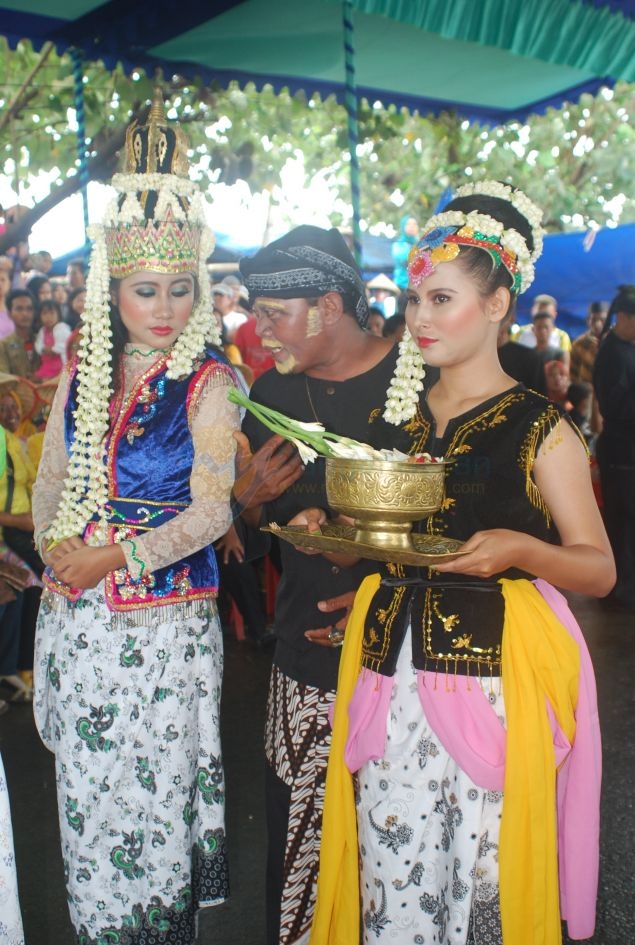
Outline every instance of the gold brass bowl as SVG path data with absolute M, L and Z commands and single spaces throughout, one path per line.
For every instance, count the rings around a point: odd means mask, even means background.
M 440 508 L 444 497 L 444 482 L 448 461 L 419 463 L 387 460 L 382 461 L 326 457 L 326 490 L 329 507 L 354 519 L 355 541 L 389 549 L 415 551 L 411 533 L 413 523 L 430 515 Z

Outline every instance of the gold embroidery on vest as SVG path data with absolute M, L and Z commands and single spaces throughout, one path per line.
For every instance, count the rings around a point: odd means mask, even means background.
M 460 623 L 460 618 L 458 614 L 451 614 L 446 617 L 443 616 L 438 606 L 438 600 L 440 600 L 442 595 L 433 595 L 431 599 L 433 612 L 442 624 L 444 632 L 449 633 Z
M 459 654 L 455 652 L 435 652 L 432 646 L 432 622 L 433 614 L 443 621 L 436 609 L 435 595 L 432 588 L 427 588 L 425 597 L 423 618 L 424 632 L 424 646 L 425 668 L 429 668 L 429 661 L 433 661 L 438 671 L 440 662 L 444 667 L 447 674 L 451 662 L 456 673 L 459 660 L 467 666 L 471 663 L 476 665 L 480 680 L 481 666 L 487 666 L 491 677 L 500 665 L 501 659 L 501 649 L 500 645 L 485 648 L 471 645 L 472 634 L 466 633 L 450 641 L 450 650 L 461 648 L 468 650 L 468 653 Z
M 403 428 L 405 432 L 412 436 L 413 440 L 409 449 L 409 454 L 413 455 L 424 451 L 424 448 L 428 440 L 431 426 L 430 421 L 423 417 L 418 404 L 416 410 L 414 417 L 405 424 Z
M 533 478 L 533 468 L 540 446 L 544 446 L 546 440 L 553 431 L 557 431 L 548 448 L 552 448 L 562 442 L 562 434 L 557 430 L 561 419 L 561 414 L 555 406 L 548 403 L 544 411 L 532 424 L 521 445 L 518 462 L 524 473 L 526 494 L 531 504 L 543 514 L 547 525 L 551 523 L 550 513 L 538 488 Z
M 400 609 L 406 590 L 405 586 L 395 587 L 395 592 L 386 611 L 381 611 L 385 614 L 383 624 L 383 632 L 380 638 L 374 627 L 367 627 L 363 643 L 362 654 L 364 665 L 373 670 L 377 671 L 385 658 L 390 645 L 392 627 Z M 378 652 L 371 649 L 381 643 L 381 650 Z

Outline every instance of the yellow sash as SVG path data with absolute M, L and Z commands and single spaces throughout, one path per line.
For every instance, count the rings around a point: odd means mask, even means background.
M 505 602 L 505 618 L 502 649 L 503 691 L 507 724 L 507 750 L 499 854 L 499 879 L 503 941 L 512 945 L 558 945 L 561 941 L 558 876 L 556 808 L 556 774 L 552 734 L 545 709 L 546 696 L 569 743 L 574 741 L 580 659 L 578 645 L 531 582 L 502 580 Z

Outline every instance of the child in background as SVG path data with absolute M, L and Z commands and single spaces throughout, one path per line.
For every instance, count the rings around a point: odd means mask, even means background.
M 40 315 L 41 327 L 37 334 L 35 342 L 35 348 L 41 359 L 41 363 L 34 376 L 41 379 L 50 379 L 58 376 L 67 360 L 66 351 L 66 344 L 71 330 L 61 319 L 61 309 L 59 303 L 52 299 L 48 299 L 41 302 Z
M 546 395 L 549 399 L 558 404 L 568 411 L 571 406 L 567 398 L 568 389 L 570 383 L 568 369 L 566 365 L 560 360 L 555 359 L 545 362 L 544 369 L 546 385 Z

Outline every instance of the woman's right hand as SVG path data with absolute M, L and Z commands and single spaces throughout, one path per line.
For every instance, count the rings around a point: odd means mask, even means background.
M 270 437 L 256 453 L 252 453 L 248 438 L 242 432 L 234 432 L 234 437 L 238 444 L 236 456 L 236 476 L 232 494 L 243 508 L 251 509 L 276 499 L 304 473 L 304 467 L 295 447 L 281 436 L 277 435 Z
M 85 544 L 81 537 L 77 536 L 72 536 L 54 545 L 50 552 L 47 548 L 48 541 L 45 539 L 43 543 L 43 550 L 42 559 L 47 566 L 54 568 L 56 563 L 67 554 L 72 551 L 84 548 Z

